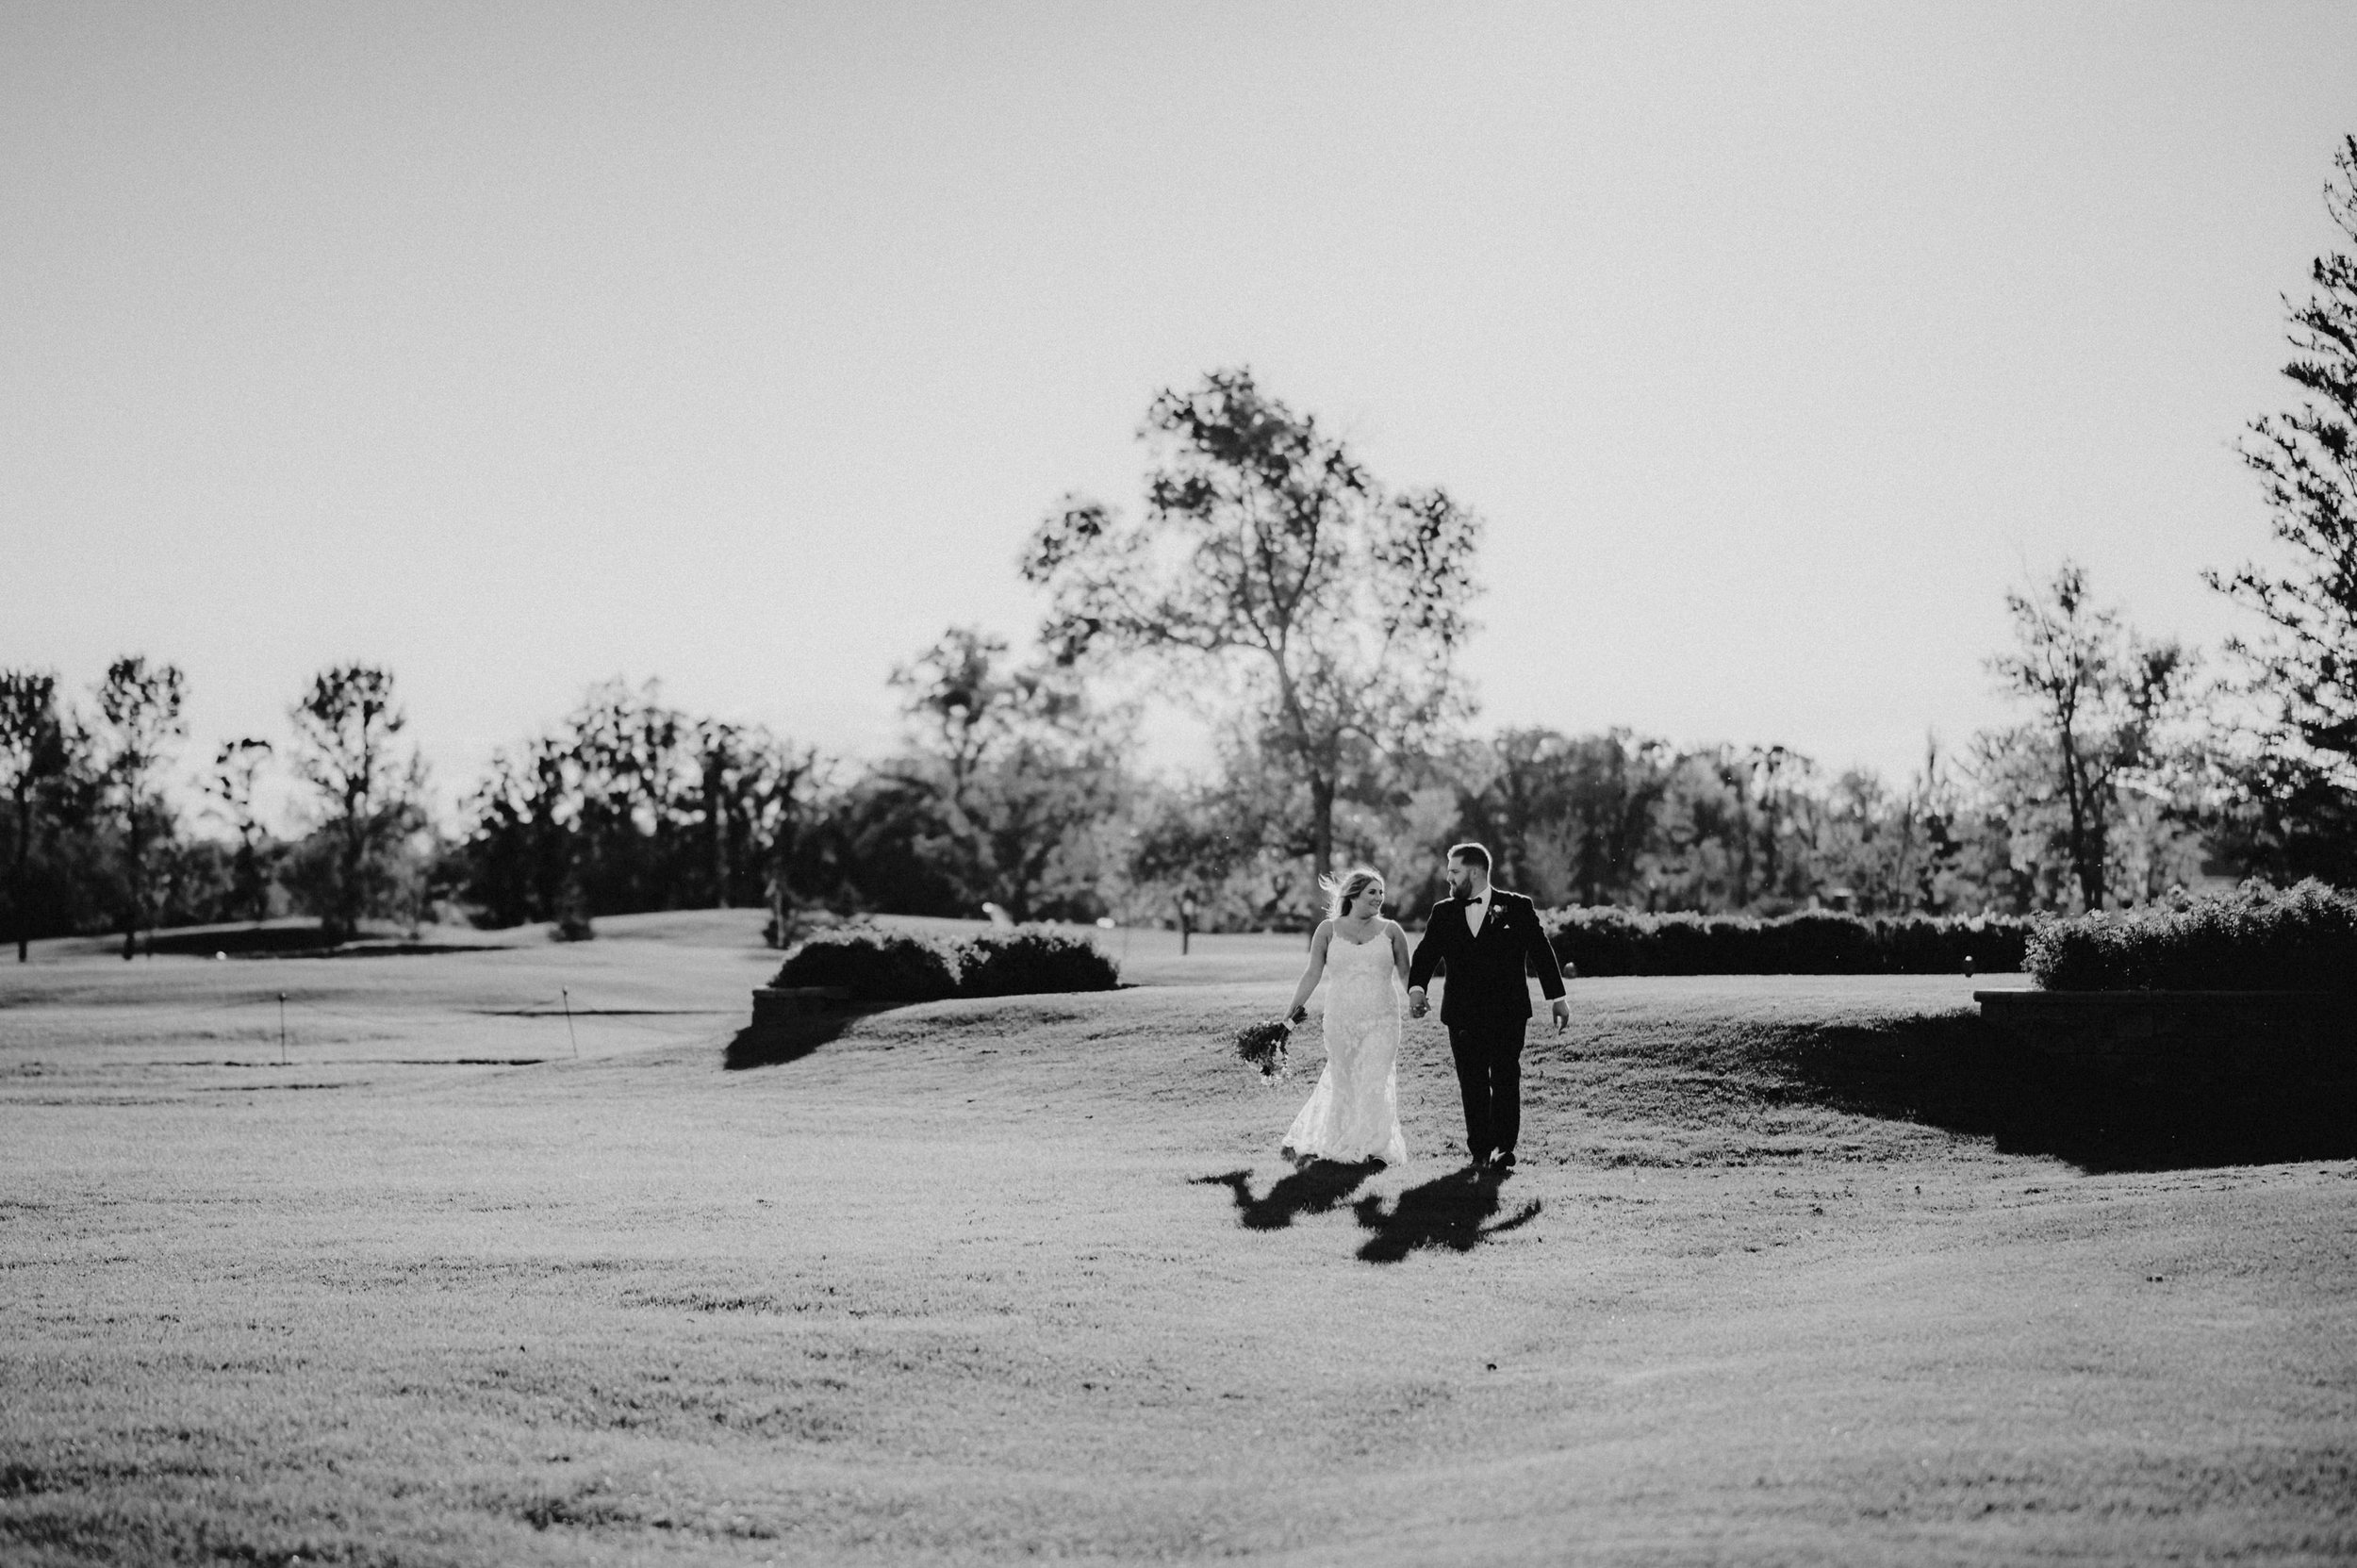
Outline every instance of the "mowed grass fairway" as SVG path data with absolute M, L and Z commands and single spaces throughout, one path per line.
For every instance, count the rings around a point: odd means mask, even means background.
M 740 1039 L 750 988 L 775 966 L 745 913 L 606 920 L 591 945 L 340 959 L 116 961 L 64 944 L 0 982 L 0 1560 L 436 1563 L 1192 1561 L 1444 1563 L 2347 1561 L 2357 1544 L 2357 1164 L 2333 1156 L 2259 1165 L 2043 1112 L 1984 1082 L 1967 979 L 1575 982 L 1571 1035 L 1532 1034 L 1523 1168 L 1499 1184 L 1461 1178 L 1454 1083 L 1437 1022 L 1410 1025 L 1401 1085 L 1412 1159 L 1402 1170 L 1293 1173 L 1273 1147 L 1310 1080 L 1265 1091 L 1230 1057 L 1229 1031 L 1280 1008 L 1302 955 L 1294 939 L 1212 938 L 1186 961 L 1141 933 L 1118 994 L 935 1004 L 858 1017 L 830 1040 Z

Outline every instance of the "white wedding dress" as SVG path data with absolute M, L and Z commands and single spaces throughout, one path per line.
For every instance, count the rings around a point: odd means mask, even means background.
M 1401 1040 L 1401 993 L 1388 933 L 1380 928 L 1363 943 L 1353 943 L 1338 933 L 1330 937 L 1324 979 L 1327 991 L 1323 1033 L 1328 1058 L 1310 1098 L 1294 1119 L 1282 1146 L 1288 1154 L 1348 1163 L 1376 1160 L 1397 1165 L 1408 1157 L 1397 1107 L 1397 1061 Z

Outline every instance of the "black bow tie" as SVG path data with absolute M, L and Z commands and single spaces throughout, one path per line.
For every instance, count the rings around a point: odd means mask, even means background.
M 1476 905 L 1481 904 L 1487 901 L 1486 896 L 1476 896 L 1467 900 L 1467 903 Z

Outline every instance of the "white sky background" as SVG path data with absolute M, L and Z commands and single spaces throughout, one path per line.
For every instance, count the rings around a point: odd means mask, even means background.
M 673 701 L 870 755 L 896 734 L 886 673 L 953 622 L 1028 638 L 1041 607 L 1014 572 L 1021 540 L 1064 490 L 1137 505 L 1137 425 L 1154 390 L 1233 363 L 1345 432 L 1387 482 L 1445 485 L 1491 520 L 1473 668 L 1490 724 L 1629 725 L 1679 741 L 1776 742 L 1904 778 L 1932 726 L 1953 744 L 2003 716 L 1981 662 L 2006 639 L 2003 588 L 2074 553 L 2142 628 L 2213 645 L 2241 620 L 2196 574 L 2270 551 L 2255 486 L 2230 448 L 2248 418 L 2285 404 L 2282 299 L 2333 238 L 2319 194 L 2338 136 L 2357 128 L 2357 8 L 2322 5 L 1733 6 L 121 6 L 10 2 L 0 33 L 0 665 L 53 667 L 79 689 L 124 651 L 182 663 L 192 685 L 190 762 L 236 734 L 286 736 L 285 709 L 316 668 L 356 656 L 394 668 L 445 802 L 602 676 L 661 676 Z M 1163 726 L 1159 755 L 1188 760 L 1184 727 Z

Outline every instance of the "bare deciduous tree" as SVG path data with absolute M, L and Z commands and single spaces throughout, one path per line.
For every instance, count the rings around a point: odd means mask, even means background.
M 387 858 L 392 848 L 418 824 L 423 784 L 422 759 L 399 743 L 407 719 L 394 694 L 392 674 L 382 668 L 354 663 L 323 669 L 289 712 L 296 736 L 291 760 L 296 775 L 319 793 L 324 809 L 322 828 L 332 840 L 321 925 L 330 942 L 353 935 L 374 899 L 389 886 Z
M 2007 693 L 2033 705 L 2030 724 L 1976 738 L 1980 769 L 1994 788 L 2059 812 L 2057 846 L 2085 909 L 2104 907 L 2117 788 L 2138 771 L 2163 762 L 2163 728 L 2177 716 L 2192 674 L 2193 657 L 2172 638 L 2151 643 L 2138 637 L 2115 610 L 2093 604 L 2083 568 L 2066 560 L 2048 586 L 2006 594 L 2017 639 L 2014 651 L 1991 657 L 1987 665 Z
M 747 732 L 738 786 L 752 841 L 764 868 L 763 890 L 770 911 L 766 938 L 780 949 L 791 945 L 799 927 L 801 894 L 794 874 L 803 850 L 803 837 L 817 814 L 832 770 L 816 748 L 780 737 L 757 727 Z
M 816 749 L 780 738 L 764 728 L 702 718 L 687 726 L 695 764 L 694 797 L 701 816 L 715 908 L 730 908 L 732 884 L 742 879 L 747 864 L 758 870 L 762 896 L 769 911 L 768 938 L 776 947 L 789 944 L 799 925 L 793 867 L 826 770 Z
M 171 830 L 172 812 L 158 786 L 158 776 L 187 731 L 182 713 L 186 687 L 181 670 L 172 664 L 149 665 L 144 656 L 131 655 L 113 661 L 96 691 L 103 748 L 101 770 L 105 797 L 122 829 L 126 897 L 123 913 L 124 959 L 135 956 L 138 930 L 150 915 L 151 853 L 156 839 Z
M 1071 669 L 1040 664 L 1015 665 L 1006 640 L 973 628 L 952 628 L 915 661 L 892 673 L 918 744 L 905 781 L 933 796 L 940 828 L 921 842 L 929 859 L 976 903 L 997 903 L 1016 920 L 1031 919 L 1054 885 L 1067 893 L 1093 879 L 1086 850 L 1090 832 L 1116 809 L 1122 770 L 1118 751 L 1128 728 L 1121 717 L 1096 713 Z
M 27 962 L 31 917 L 25 875 L 43 784 L 63 775 L 71 764 L 70 729 L 58 707 L 55 674 L 27 670 L 0 670 L 0 779 L 5 779 L 12 808 L 13 837 L 10 880 L 10 904 L 20 965 Z
M 274 750 L 266 738 L 245 737 L 222 743 L 217 750 L 211 772 L 204 785 L 237 835 L 239 846 L 234 866 L 234 885 L 238 901 L 256 923 L 268 917 L 270 879 L 261 853 L 268 835 L 259 819 L 256 796 L 261 774 L 272 759 Z

